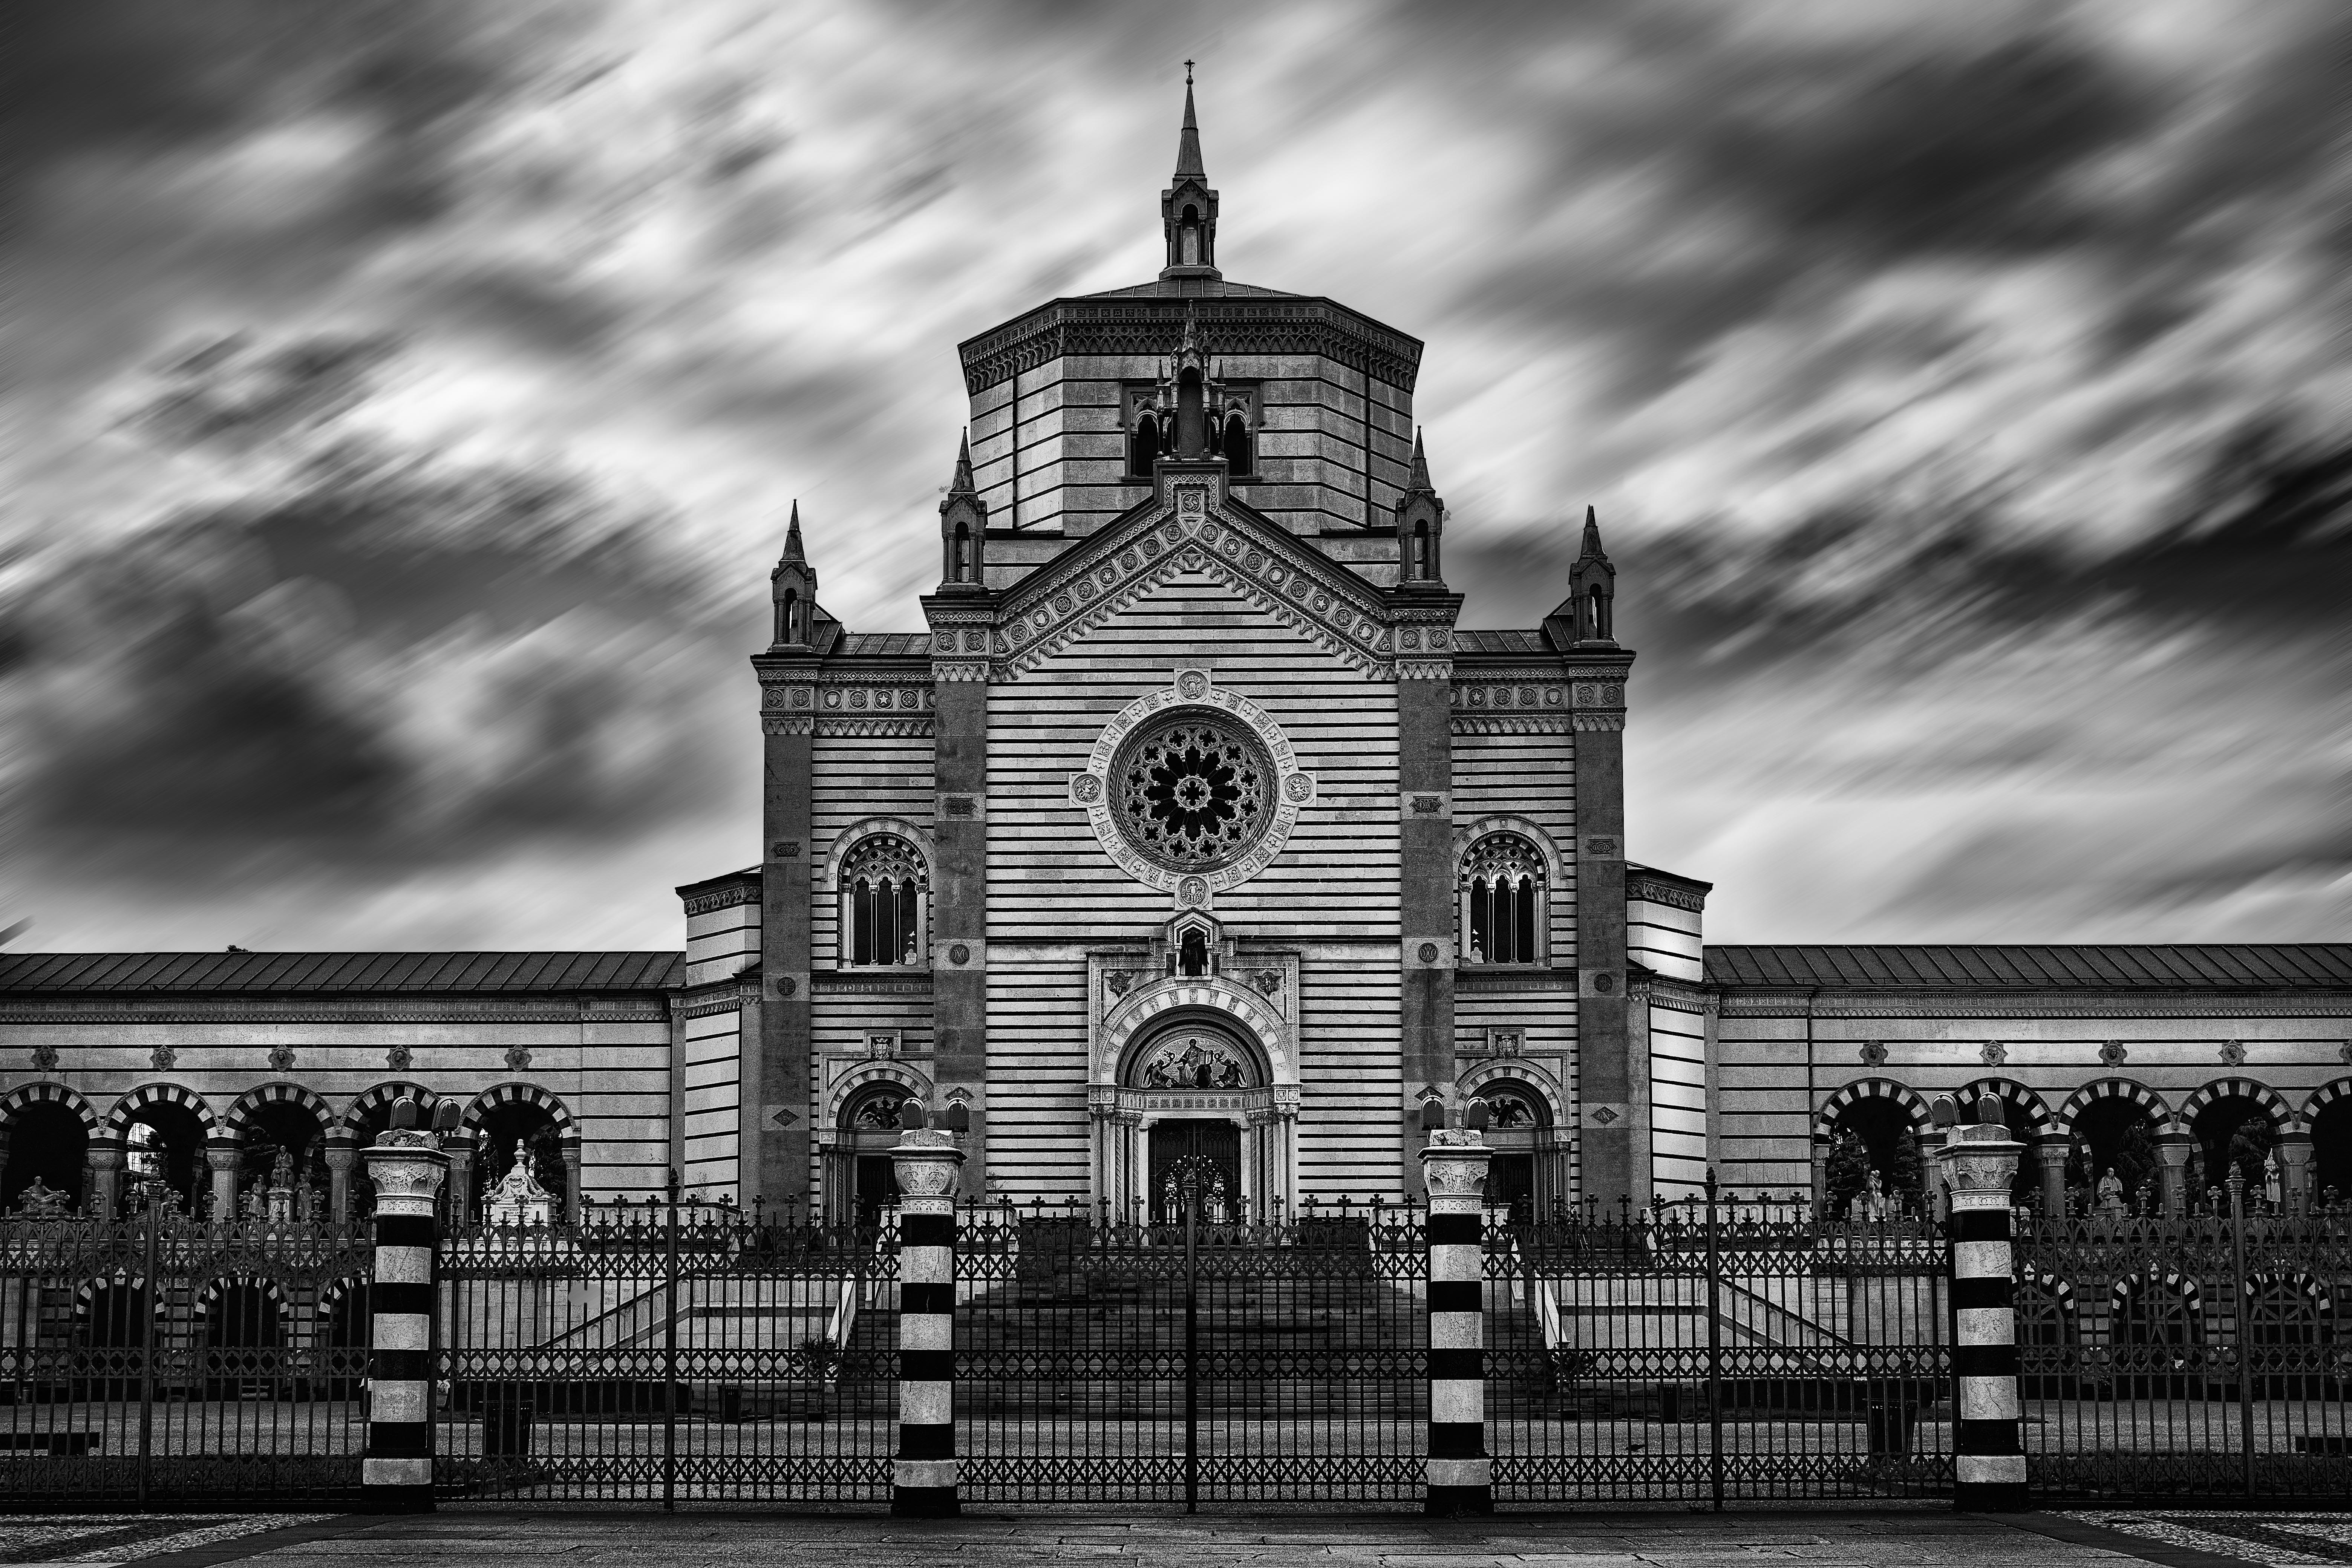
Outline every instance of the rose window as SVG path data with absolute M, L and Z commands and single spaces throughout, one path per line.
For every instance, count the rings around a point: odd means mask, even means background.
M 1272 769 L 1254 738 L 1239 728 L 1211 718 L 1187 715 L 1147 729 L 1128 743 L 1115 770 L 1116 815 L 1124 834 L 1138 849 L 1169 869 L 1212 870 L 1237 859 L 1260 837 L 1272 816 Z

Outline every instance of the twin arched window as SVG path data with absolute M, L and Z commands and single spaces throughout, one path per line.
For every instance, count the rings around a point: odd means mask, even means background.
M 1476 840 L 1464 858 L 1461 878 L 1461 955 L 1465 963 L 1535 963 L 1544 962 L 1544 930 L 1548 901 L 1545 896 L 1545 863 L 1541 853 L 1528 838 L 1513 833 L 1495 833 Z
M 919 851 L 906 839 L 890 834 L 876 834 L 860 840 L 845 861 L 839 878 L 842 906 L 842 949 L 845 963 L 855 966 L 914 966 L 925 963 L 928 890 L 927 868 Z

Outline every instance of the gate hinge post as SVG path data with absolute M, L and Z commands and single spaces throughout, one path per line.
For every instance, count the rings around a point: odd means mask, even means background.
M 1428 1203 L 1426 1221 L 1429 1408 L 1425 1495 L 1427 1513 L 1441 1516 L 1484 1515 L 1493 1511 L 1492 1463 L 1486 1444 L 1484 1347 L 1484 1191 L 1491 1153 L 1475 1130 L 1440 1128 L 1420 1152 Z
M 949 1131 L 910 1128 L 890 1151 L 899 1192 L 899 1422 L 898 1448 L 893 1462 L 891 1512 L 901 1517 L 944 1517 L 960 1513 L 960 1475 L 954 1443 L 953 1376 L 953 1312 L 956 1286 L 956 1184 L 964 1156 Z
M 435 1132 L 420 1126 L 416 1101 L 405 1099 L 394 1106 L 393 1126 L 360 1152 L 376 1194 L 370 1314 L 369 1399 L 366 1443 L 362 1462 L 362 1512 L 410 1513 L 434 1510 L 435 1381 L 432 1327 L 436 1308 L 436 1198 L 451 1163 Z
M 1997 1098 L 1979 1099 L 1979 1121 L 1952 1126 L 1937 1158 L 1950 1198 L 1949 1247 L 1955 1342 L 1953 1350 L 1955 1508 L 1969 1511 L 2021 1511 L 2030 1508 L 2024 1453 L 2013 1283 L 2012 1185 L 2024 1145 L 2010 1138 Z

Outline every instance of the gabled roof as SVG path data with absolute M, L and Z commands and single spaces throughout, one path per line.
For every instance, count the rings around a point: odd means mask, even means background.
M 1538 629 L 1457 629 L 1454 635 L 1454 649 L 1457 655 L 1550 656 L 1556 652 Z
M 670 989 L 683 983 L 684 954 L 673 952 L 234 952 L 0 954 L 0 994 L 304 994 L 649 992 Z
M 831 651 L 834 658 L 928 658 L 929 634 L 919 633 L 845 633 Z
M 1102 300 L 1164 297 L 1300 299 L 1312 298 L 1292 292 L 1216 279 L 1188 278 L 1180 279 L 1155 279 L 1142 283 L 1076 297 L 1086 300 Z
M 2305 944 L 2006 945 L 1709 945 L 1706 951 L 1705 978 L 1716 984 L 1762 987 L 1820 987 L 1863 990 L 1989 989 L 2336 989 L 2352 990 L 2352 943 Z

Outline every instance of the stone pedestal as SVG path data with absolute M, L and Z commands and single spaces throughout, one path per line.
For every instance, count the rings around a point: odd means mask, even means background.
M 2195 1141 L 2190 1133 L 2176 1125 L 2168 1125 L 2155 1139 L 2158 1167 L 2158 1206 L 2163 1215 L 2175 1216 L 2184 1214 L 2186 1204 L 2193 1195 L 2186 1191 L 2186 1165 L 2195 1147 Z
M 892 1513 L 902 1516 L 940 1517 L 960 1513 L 959 1468 L 954 1447 L 953 1377 L 953 1311 L 955 1297 L 955 1204 L 959 1170 L 965 1159 L 951 1132 L 914 1128 L 890 1151 L 899 1192 L 899 1434 L 893 1463 Z
M 430 1347 L 436 1244 L 436 1201 L 449 1164 L 434 1134 L 415 1127 L 417 1113 L 413 1102 L 404 1102 L 407 1126 L 396 1106 L 394 1127 L 364 1152 L 367 1173 L 376 1189 L 371 1319 L 368 1431 L 362 1474 L 363 1512 L 418 1512 L 433 1510 L 434 1386 Z
M 103 1129 L 90 1135 L 84 1158 L 89 1174 L 89 1194 L 86 1213 L 91 1217 L 106 1221 L 114 1220 L 120 1209 L 122 1173 L 126 1161 L 126 1151 L 120 1134 Z
M 566 1225 L 578 1226 L 583 1211 L 582 1171 L 583 1167 L 581 1141 L 577 1131 L 567 1131 L 559 1138 L 559 1155 L 566 1173 L 567 1190 L 564 1195 L 562 1219 Z
M 2032 1140 L 2032 1151 L 2037 1173 L 2040 1212 L 2047 1218 L 2062 1218 L 2066 1215 L 2067 1196 L 2064 1167 L 2071 1152 L 2072 1140 L 2067 1134 L 2043 1132 Z
M 1950 1195 L 1951 1285 L 1955 1327 L 1955 1507 L 1964 1510 L 2016 1511 L 2028 1508 L 2014 1309 L 2011 1193 L 2023 1145 L 2009 1138 L 1997 1100 L 1979 1101 L 1993 1120 L 1954 1127 L 1939 1157 Z
M 1426 1512 L 1442 1516 L 1489 1514 L 1493 1510 L 1492 1463 L 1486 1446 L 1483 1342 L 1485 1269 L 1483 1238 L 1484 1194 L 1492 1153 L 1475 1130 L 1439 1129 L 1420 1153 L 1428 1204 L 1428 1372 L 1430 1402 L 1425 1478 Z
M 2284 1193 L 2284 1209 L 2290 1214 L 2306 1213 L 2315 1200 L 2311 1186 L 2314 1150 L 2313 1136 L 2308 1131 L 2281 1132 L 2275 1135 L 2273 1144 L 2275 1154 L 2281 1167 Z
M 325 1133 L 322 1140 L 321 1159 L 329 1173 L 330 1182 L 327 1219 L 337 1226 L 348 1224 L 352 1216 L 352 1176 L 359 1163 L 360 1152 L 358 1135 L 351 1130 L 339 1125 Z
M 480 1134 L 467 1129 L 438 1134 L 444 1151 L 450 1160 L 445 1210 L 450 1226 L 460 1230 L 479 1222 L 474 1211 L 475 1169 L 479 1154 Z
M 247 1217 L 239 1211 L 237 1184 L 243 1159 L 242 1137 L 233 1132 L 218 1131 L 207 1138 L 205 1147 L 205 1163 L 211 1173 L 211 1218 L 216 1223 L 231 1223 Z

